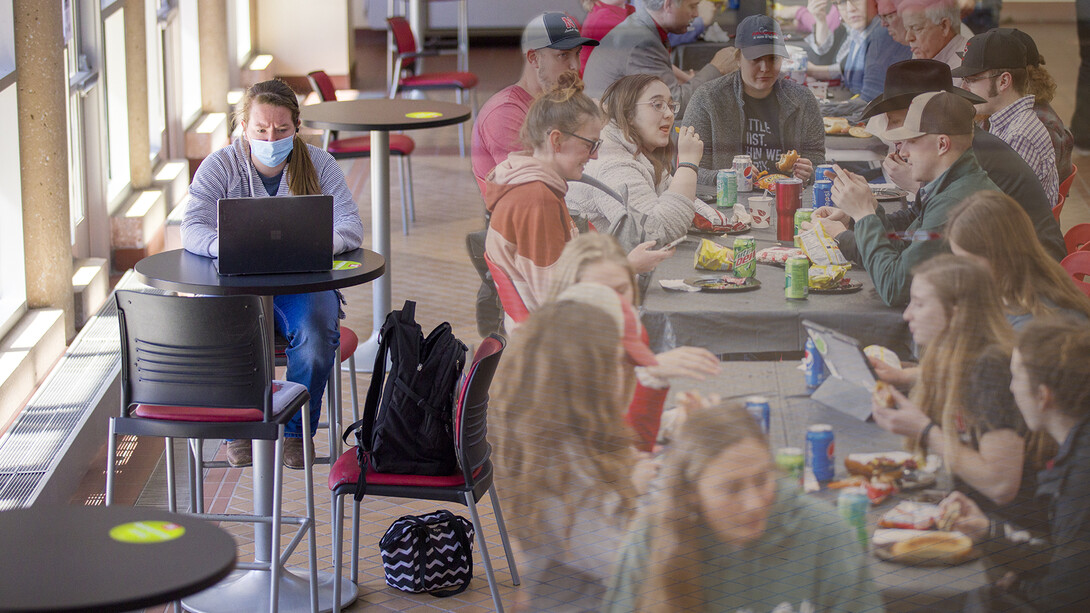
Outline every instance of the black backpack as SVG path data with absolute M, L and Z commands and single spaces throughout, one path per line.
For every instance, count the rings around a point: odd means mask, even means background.
M 365 494 L 367 468 L 387 473 L 431 475 L 449 475 L 457 470 L 457 461 L 454 447 L 453 418 L 456 388 L 466 360 L 467 347 L 455 337 L 448 322 L 441 323 L 424 339 L 420 325 L 415 322 L 415 302 L 406 300 L 402 310 L 389 313 L 380 331 L 379 346 L 362 418 L 347 428 L 341 438 L 348 444 L 349 435 L 355 434 L 361 473 L 355 499 L 360 500 Z M 389 378 L 385 377 L 386 356 L 390 353 L 391 367 Z

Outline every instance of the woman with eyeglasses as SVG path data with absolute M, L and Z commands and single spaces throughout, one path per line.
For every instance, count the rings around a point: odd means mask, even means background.
M 697 169 L 703 155 L 704 144 L 693 127 L 682 128 L 678 134 L 676 146 L 671 139 L 678 103 L 672 99 L 668 86 L 655 75 L 637 74 L 622 77 L 607 88 L 601 100 L 608 122 L 601 132 L 603 143 L 597 159 L 588 162 L 585 173 L 626 196 L 624 204 L 601 190 L 585 184 L 573 184 L 569 190 L 567 200 L 570 211 L 585 218 L 600 232 L 608 232 L 626 212 L 640 225 L 645 239 L 665 243 L 684 236 L 698 214 L 712 225 L 723 225 L 727 221 L 719 212 L 696 198 Z

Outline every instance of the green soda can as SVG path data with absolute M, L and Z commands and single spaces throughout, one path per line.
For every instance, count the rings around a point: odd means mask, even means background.
M 803 300 L 808 298 L 808 279 L 809 261 L 807 257 L 803 256 L 791 256 L 786 263 L 785 288 L 785 297 L 790 300 Z
M 795 211 L 794 218 L 794 243 L 795 247 L 801 248 L 801 241 L 799 237 L 802 230 L 801 226 L 802 222 L 809 222 L 812 218 L 813 208 L 800 208 Z
M 838 494 L 837 506 L 839 514 L 850 526 L 856 530 L 858 540 L 864 549 L 866 549 L 868 538 L 866 523 L 866 515 L 870 505 L 867 495 L 858 488 L 846 488 Z
M 756 241 L 754 237 L 750 236 L 740 236 L 735 238 L 733 243 L 734 257 L 733 271 L 735 276 L 740 277 L 755 277 L 756 271 L 756 262 L 755 258 L 756 250 Z
M 724 169 L 717 172 L 717 206 L 722 209 L 732 209 L 737 202 L 738 185 L 737 174 L 734 169 Z
M 774 458 L 776 465 L 791 478 L 801 484 L 805 463 L 804 455 L 802 449 L 795 447 L 786 447 L 777 450 Z

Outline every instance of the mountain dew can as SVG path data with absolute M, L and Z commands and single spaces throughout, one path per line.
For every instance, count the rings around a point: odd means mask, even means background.
M 717 206 L 722 209 L 732 209 L 737 202 L 738 186 L 737 173 L 732 169 L 724 169 L 717 172 Z
M 733 243 L 734 257 L 733 271 L 735 276 L 740 277 L 755 277 L 756 269 L 756 262 L 755 258 L 756 250 L 756 241 L 754 237 L 750 236 L 740 236 L 735 238 Z

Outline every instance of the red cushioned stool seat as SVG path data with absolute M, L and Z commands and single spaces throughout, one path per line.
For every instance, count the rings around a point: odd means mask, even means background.
M 478 84 L 479 80 L 475 74 L 467 72 L 436 72 L 403 77 L 399 82 L 401 88 L 405 89 L 422 88 L 449 88 L 454 86 L 466 89 L 473 88 Z
M 327 151 L 334 156 L 358 153 L 371 153 L 371 141 L 369 136 L 354 137 L 334 140 L 328 144 Z M 408 136 L 397 134 L 389 134 L 389 152 L 394 155 L 411 155 L 415 148 L 415 142 Z

